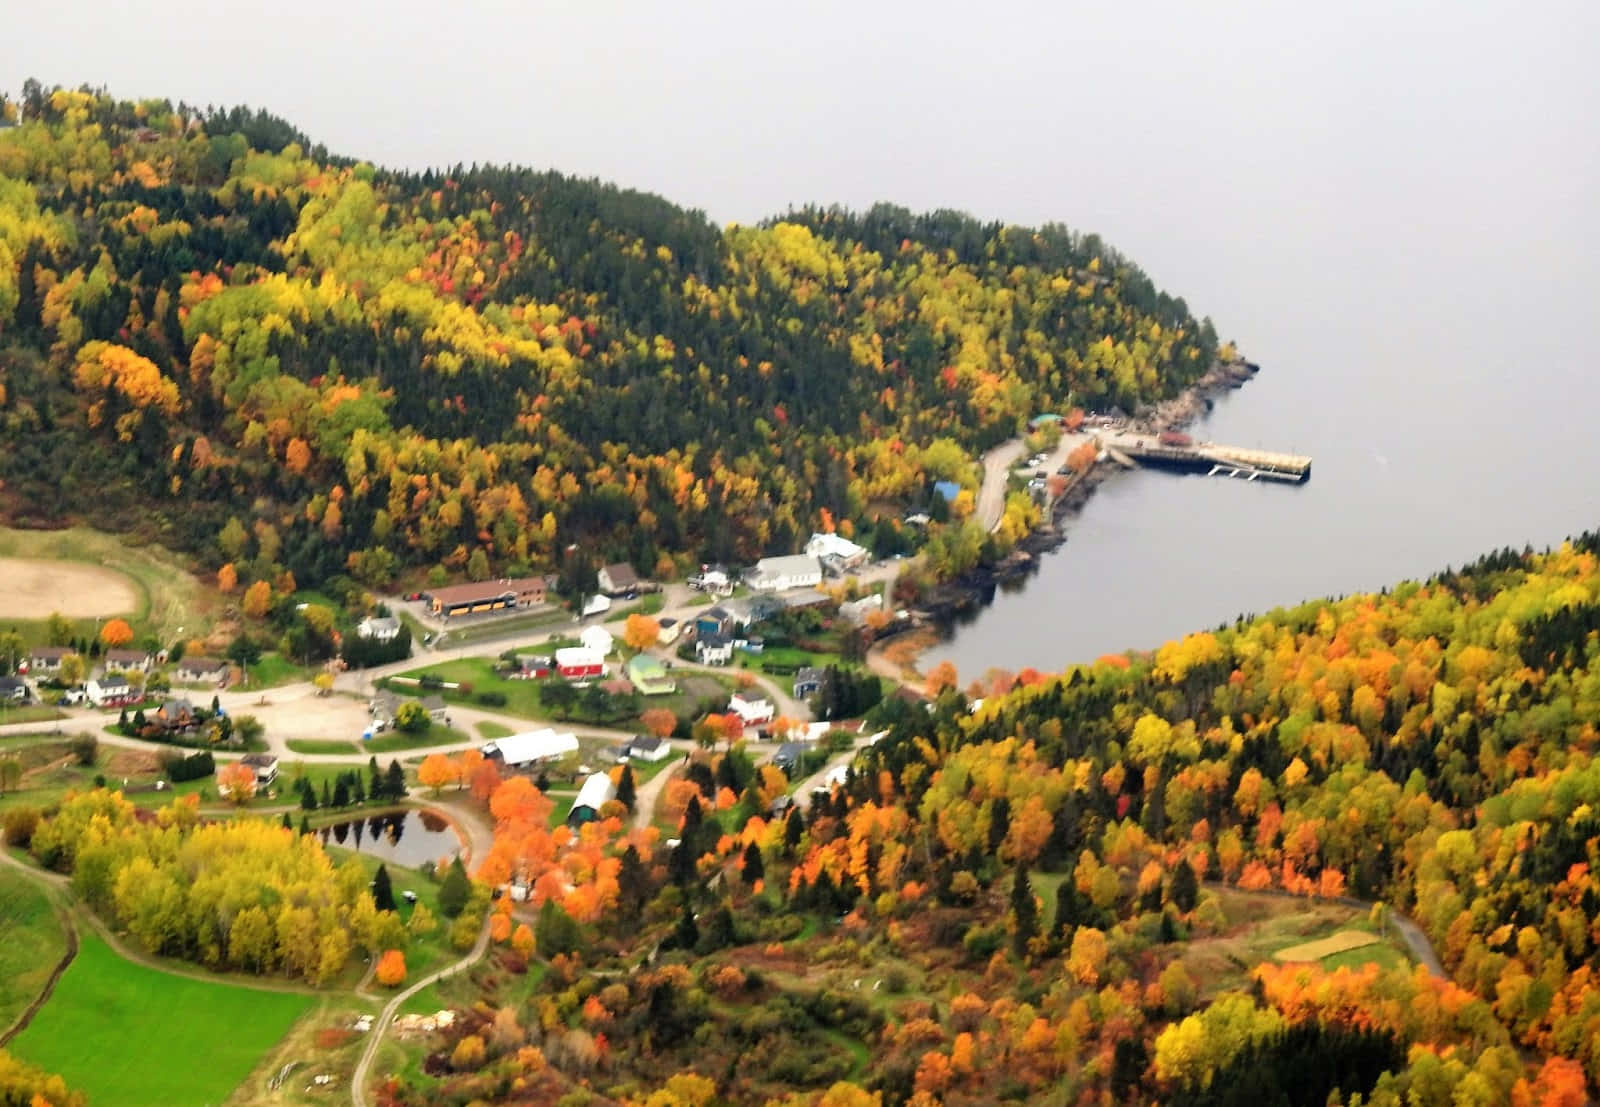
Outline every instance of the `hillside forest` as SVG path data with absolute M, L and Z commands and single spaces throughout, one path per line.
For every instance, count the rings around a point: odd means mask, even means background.
M 899 522 L 942 479 L 975 489 L 974 456 L 1045 411 L 1136 406 L 1175 394 L 1211 367 L 1220 353 L 1213 328 L 1093 235 L 983 223 L 958 213 L 804 208 L 756 226 L 715 227 L 702 213 L 604 183 L 503 165 L 401 173 L 332 155 L 266 112 L 116 100 L 100 91 L 48 89 L 30 80 L 19 100 L 0 99 L 0 425 L 13 448 L 0 457 L 4 515 L 43 524 L 70 512 L 113 531 L 137 531 L 232 570 L 240 588 L 289 573 L 304 585 L 343 575 L 380 588 L 408 569 L 475 578 L 630 561 L 647 574 L 793 551 L 812 530 L 836 527 L 887 553 L 917 542 Z
M 811 1107 L 1016 1103 L 1575 1105 L 1600 1089 L 1600 768 L 1594 760 L 1600 700 L 1600 534 L 1543 554 L 1507 550 L 1393 591 L 1306 604 L 1058 674 L 996 674 L 980 708 L 952 685 L 929 703 L 892 696 L 872 713 L 884 736 L 858 753 L 845 783 L 784 815 L 768 815 L 784 781 L 737 746 L 703 755 L 664 794 L 668 841 L 606 819 L 576 834 L 545 829 L 548 802 L 518 779 L 491 793 L 496 845 L 479 878 L 528 882 L 540 923 L 476 977 L 476 1002 L 415 1078 L 386 1087 L 389 1104 L 494 1102 Z M 1328 962 L 1237 958 L 1240 929 L 1283 902 L 1354 905 L 1376 932 L 1408 914 L 1438 949 L 1442 976 L 1400 954 Z

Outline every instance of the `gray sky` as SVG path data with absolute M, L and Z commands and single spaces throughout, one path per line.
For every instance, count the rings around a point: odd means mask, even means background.
M 338 152 L 396 166 L 507 161 L 607 178 L 701 208 L 719 221 L 751 221 L 805 201 L 957 208 L 1018 223 L 1054 220 L 1101 233 L 1230 334 L 1280 355 L 1271 332 L 1328 318 L 1288 318 L 1281 302 L 1287 284 L 1338 311 L 1404 312 L 1413 325 L 1444 328 L 1461 313 L 1465 282 L 1431 315 L 1441 276 L 1514 261 L 1574 281 L 1594 274 L 1594 196 L 1600 193 L 1600 79 L 1583 54 L 1600 40 L 1600 5 L 1582 1 L 1402 3 L 1362 0 L 1335 6 L 1228 0 L 1109 3 L 817 3 L 777 6 L 743 3 L 422 3 L 394 0 L 272 6 L 238 0 L 186 4 L 55 0 L 14 6 L 0 48 L 0 81 L 14 89 L 29 75 L 60 84 L 104 83 L 114 94 L 266 106 Z

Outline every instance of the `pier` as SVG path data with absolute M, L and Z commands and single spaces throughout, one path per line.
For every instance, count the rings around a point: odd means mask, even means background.
M 1207 442 L 1192 442 L 1182 435 L 1133 434 L 1124 432 L 1102 434 L 1100 443 L 1113 457 L 1120 456 L 1138 463 L 1237 479 L 1301 483 L 1310 478 L 1312 458 L 1307 456 L 1242 448 Z

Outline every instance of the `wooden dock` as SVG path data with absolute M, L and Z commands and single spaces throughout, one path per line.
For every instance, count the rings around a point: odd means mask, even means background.
M 1102 435 L 1101 444 L 1114 457 L 1120 455 L 1137 462 L 1238 479 L 1300 483 L 1309 480 L 1313 459 L 1308 456 L 1242 448 L 1206 442 L 1196 442 L 1189 445 L 1164 444 L 1154 435 L 1121 433 Z

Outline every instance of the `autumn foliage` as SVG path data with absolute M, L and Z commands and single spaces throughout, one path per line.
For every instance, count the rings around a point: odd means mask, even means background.
M 385 987 L 394 988 L 404 983 L 407 973 L 407 969 L 403 950 L 391 949 L 383 952 L 378 961 L 375 973 L 377 981 Z

